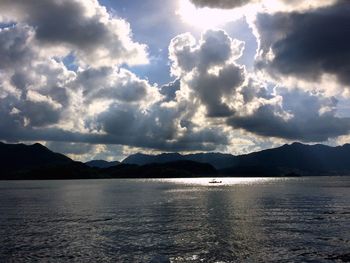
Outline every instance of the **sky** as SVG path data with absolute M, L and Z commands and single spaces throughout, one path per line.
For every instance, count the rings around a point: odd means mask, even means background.
M 82 161 L 93 159 L 120 160 L 131 153 L 190 152 L 220 152 L 243 154 L 296 141 L 313 144 L 341 145 L 350 141 L 350 2 L 343 0 L 130 0 L 0 0 L 0 140 L 8 143 L 23 142 L 27 143 L 40 142 L 52 150 Z

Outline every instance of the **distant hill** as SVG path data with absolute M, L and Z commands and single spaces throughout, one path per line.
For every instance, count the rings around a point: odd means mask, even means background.
M 205 163 L 209 163 L 217 169 L 221 169 L 233 166 L 237 161 L 237 157 L 233 155 L 229 154 L 215 153 L 202 153 L 194 154 L 182 155 L 178 153 L 165 153 L 157 155 L 149 155 L 140 153 L 136 153 L 138 154 L 131 155 L 122 161 L 122 163 L 127 164 L 133 164 L 142 165 L 154 163 L 164 163 L 178 161 L 191 161 Z
M 32 145 L 18 144 L 7 144 L 0 142 L 0 166 L 2 173 L 9 173 L 14 171 L 27 170 L 35 168 L 56 165 L 65 165 L 70 164 L 74 161 L 64 155 L 58 153 L 54 153 L 44 146 L 38 143 Z
M 127 158 L 121 163 L 117 162 L 95 161 L 86 164 L 74 161 L 64 155 L 52 152 L 41 144 L 26 145 L 22 144 L 8 144 L 0 143 L 0 179 L 81 179 L 104 178 L 165 178 L 188 177 L 223 176 L 302 176 L 325 175 L 350 175 L 350 145 L 346 144 L 342 146 L 334 147 L 322 145 L 307 145 L 296 143 L 245 155 L 235 156 L 227 154 L 213 153 L 206 153 L 186 155 L 175 153 L 171 154 L 151 155 L 136 154 Z
M 140 166 L 133 164 L 123 164 L 105 169 L 102 171 L 107 175 L 113 178 L 175 178 L 208 176 L 212 176 L 217 174 L 217 170 L 211 165 L 206 163 L 202 163 L 191 161 L 173 161 L 175 162 L 160 163 L 156 163 L 148 164 Z
M 290 145 L 285 145 L 274 149 L 270 149 L 245 155 L 238 156 L 235 164 L 228 168 L 220 170 L 222 173 L 231 175 L 248 174 L 259 174 L 284 175 L 293 173 L 303 175 L 339 175 L 350 174 L 350 145 L 346 144 L 343 146 L 332 147 L 318 144 L 316 145 L 306 145 L 299 143 L 294 143 Z
M 72 162 L 67 164 L 53 165 L 42 166 L 27 170 L 15 171 L 9 174 L 0 176 L 0 179 L 17 180 L 49 180 L 86 179 L 100 179 L 107 178 L 101 174 L 99 170 L 95 168 L 91 168 L 84 164 L 80 162 Z
M 91 161 L 85 162 L 86 165 L 93 168 L 108 168 L 114 166 L 116 166 L 120 164 L 120 162 L 116 161 L 111 161 L 111 162 L 103 160 L 93 160 Z
M 236 156 L 228 154 L 214 153 L 204 153 L 184 155 L 176 153 L 172 153 L 156 155 L 136 154 L 129 156 L 122 163 L 142 165 L 153 163 L 166 163 L 171 161 L 186 160 L 212 164 L 218 170 L 220 174 L 228 176 L 274 176 L 297 175 L 339 175 L 350 174 L 350 145 L 346 144 L 342 146 L 332 147 L 320 144 L 314 145 L 307 145 L 299 143 L 294 143 L 289 145 L 287 144 L 277 148 L 265 150 L 249 154 Z
M 128 156 L 126 159 L 125 158 L 122 162 L 122 163 L 127 164 L 131 164 L 142 165 L 154 163 L 162 163 L 178 161 L 180 160 L 184 160 L 183 156 L 181 154 L 177 153 L 165 153 L 157 155 L 150 155 L 139 153 Z
M 18 144 L 6 144 L 0 142 L 0 169 L 1 167 L 0 179 L 12 180 L 21 179 L 39 180 L 40 179 L 82 179 L 105 178 L 158 178 L 181 177 L 196 177 L 216 174 L 216 169 L 209 164 L 200 163 L 191 161 L 179 161 L 160 164 L 147 164 L 143 166 L 136 165 L 122 164 L 118 162 L 94 161 L 87 164 L 76 162 L 61 154 L 52 152 L 44 146 L 37 143 L 32 145 Z

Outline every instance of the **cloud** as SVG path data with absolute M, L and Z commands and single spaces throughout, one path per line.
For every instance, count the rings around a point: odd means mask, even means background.
M 349 119 L 338 117 L 336 109 L 338 103 L 336 99 L 307 91 L 266 87 L 265 81 L 260 82 L 238 62 L 244 50 L 245 43 L 231 38 L 223 30 L 207 30 L 198 40 L 188 33 L 174 37 L 169 46 L 169 57 L 174 81 L 160 87 L 124 68 L 122 64 L 140 63 L 145 54 L 145 46 L 134 42 L 131 37 L 131 31 L 127 22 L 111 15 L 96 1 L 57 1 L 4 1 L 0 3 L 2 19 L 16 22 L 0 31 L 0 120 L 0 139 L 10 141 L 26 140 L 35 141 L 46 141 L 51 148 L 84 159 L 88 156 L 99 156 L 107 148 L 101 144 L 111 144 L 164 151 L 209 151 L 225 149 L 237 135 L 246 131 L 250 138 L 263 141 L 267 138 L 288 140 L 321 141 L 349 133 Z M 277 76 L 282 75 L 283 65 L 277 69 L 271 66 L 268 54 L 270 50 L 278 52 L 282 48 L 274 43 L 283 42 L 283 48 L 297 43 L 284 43 L 283 34 L 297 36 L 295 22 L 291 23 L 271 19 L 286 14 L 279 13 L 272 15 L 259 15 L 257 23 L 273 23 L 268 31 L 263 24 L 259 27 L 261 59 L 269 73 Z M 72 71 L 63 62 L 67 54 L 79 65 Z M 316 61 L 308 65 L 303 59 L 304 73 L 308 76 L 308 66 L 318 74 Z M 345 77 L 338 69 L 333 73 L 322 68 L 322 72 Z M 303 14 L 316 13 L 315 9 L 304 13 L 289 13 L 291 17 Z M 51 21 L 67 21 L 67 23 L 55 23 Z M 328 10 L 333 8 L 328 7 L 319 10 Z M 311 32 L 310 37 L 317 33 Z
M 225 117 L 231 115 L 232 111 L 224 99 L 228 99 L 235 89 L 244 83 L 245 77 L 245 72 L 244 67 L 237 65 L 234 61 L 241 56 L 244 47 L 244 43 L 236 40 L 232 40 L 223 30 L 207 30 L 201 37 L 200 41 L 197 43 L 193 36 L 188 33 L 180 35 L 172 39 L 169 48 L 169 56 L 172 63 L 171 71 L 173 75 L 179 78 L 183 93 L 185 93 L 187 88 L 193 101 L 198 100 L 206 107 L 207 117 Z
M 267 9 L 270 11 L 281 11 L 300 10 L 314 8 L 321 6 L 329 5 L 337 1 L 335 0 L 314 0 L 312 1 L 298 0 L 242 0 L 190 0 L 194 5 L 200 8 L 208 7 L 208 8 L 231 9 L 242 7 L 251 4 L 260 4 L 262 8 Z
M 27 44 L 34 36 L 34 32 L 31 28 L 23 26 L 24 27 L 13 27 L 0 29 L 0 54 L 1 58 L 0 63 L 0 69 L 14 68 L 22 63 L 26 63 L 33 58 L 34 55 L 33 52 Z
M 258 0 L 213 0 L 190 0 L 192 3 L 198 7 L 206 7 L 215 8 L 230 9 L 240 7 L 250 3 L 255 3 L 260 1 Z
M 8 141 L 28 140 L 33 141 L 50 141 L 55 146 L 55 142 L 66 142 L 60 151 L 76 156 L 80 155 L 71 149 L 80 143 L 89 144 L 116 144 L 166 150 L 214 150 L 216 146 L 227 143 L 225 135 L 213 127 L 200 127 L 192 123 L 188 118 L 194 111 L 186 105 L 181 103 L 174 103 L 174 96 L 170 99 L 160 93 L 161 89 L 127 70 L 119 67 L 80 68 L 75 72 L 70 70 L 58 59 L 46 56 L 36 45 L 35 32 L 32 27 L 20 23 L 0 31 L 0 51 L 9 56 L 5 47 L 10 47 L 11 52 L 10 57 L 1 62 L 0 95 L 0 139 Z
M 160 87 L 159 92 L 165 97 L 165 101 L 174 101 L 176 98 L 176 92 L 181 89 L 180 88 L 181 84 L 180 83 L 180 79 L 177 79 L 173 81 Z
M 34 43 L 34 33 L 33 28 L 20 24 L 3 29 L 0 30 L 0 53 L 3 59 L 0 63 L 0 101 L 2 105 L 1 114 L 5 123 L 11 127 L 17 127 L 21 125 L 27 127 L 42 127 L 57 124 L 61 119 L 63 113 L 70 103 L 68 92 L 64 84 L 74 78 L 75 74 L 67 70 L 63 64 L 53 59 L 42 56 Z
M 72 85 L 75 88 L 80 87 L 84 94 L 85 99 L 89 102 L 96 100 L 115 100 L 132 103 L 139 103 L 143 102 L 149 104 L 159 100 L 161 96 L 156 87 L 152 86 L 145 80 L 139 78 L 134 74 L 128 70 L 122 68 L 102 67 L 97 69 L 91 68 L 79 71 L 77 78 Z
M 0 20 L 13 22 L 26 24 L 35 30 L 35 38 L 39 44 L 47 48 L 51 46 L 52 52 L 62 55 L 66 55 L 72 52 L 77 58 L 81 65 L 99 66 L 124 63 L 131 64 L 142 64 L 147 62 L 147 57 L 146 46 L 132 41 L 131 36 L 131 30 L 129 24 L 122 19 L 111 16 L 104 7 L 99 4 L 97 0 L 29 0 L 25 1 L 15 0 L 5 0 L 0 2 Z
M 94 149 L 94 145 L 81 143 L 74 143 L 54 142 L 48 142 L 47 144 L 46 142 L 46 147 L 55 152 L 57 152 L 69 155 L 83 155 L 89 153 Z
M 193 114 L 186 117 L 199 125 L 204 125 L 208 127 L 220 127 L 229 133 L 223 122 L 235 129 L 241 129 L 258 136 L 290 140 L 298 140 L 308 142 L 316 142 L 325 141 L 331 138 L 347 134 L 350 130 L 350 119 L 337 117 L 337 100 L 324 94 L 317 94 L 295 88 L 290 90 L 278 86 L 274 89 L 268 88 L 265 81 L 259 81 L 254 74 L 246 72 L 243 66 L 235 63 L 242 53 L 244 43 L 230 39 L 225 32 L 218 30 L 209 30 L 203 34 L 198 44 L 192 35 L 188 34 L 180 35 L 172 40 L 169 48 L 172 65 L 172 73 L 179 78 L 180 87 L 177 89 L 175 99 L 177 103 L 184 102 L 187 106 L 187 111 Z M 205 113 L 201 115 L 201 109 L 205 105 Z M 221 118 L 217 121 L 210 121 L 215 118 Z
M 278 94 L 268 99 L 261 99 L 261 97 L 250 98 L 240 112 L 242 112 L 253 103 L 255 104 L 253 112 L 248 113 L 238 114 L 228 119 L 228 124 L 235 128 L 240 128 L 252 133 L 265 137 L 270 137 L 281 138 L 289 140 L 297 140 L 307 142 L 317 142 L 326 141 L 331 138 L 341 136 L 349 133 L 350 129 L 350 118 L 341 118 L 336 116 L 337 99 L 333 98 L 328 98 L 302 91 L 298 89 L 292 90 L 280 89 Z
M 349 87 L 350 79 L 350 65 L 348 62 L 350 59 L 350 36 L 349 32 L 350 16 L 350 5 L 346 0 L 338 4 L 331 6 L 300 13 L 295 12 L 289 13 L 263 14 L 258 15 L 256 25 L 259 35 L 260 47 L 257 67 L 266 71 L 276 79 L 282 79 L 290 76 L 312 82 L 320 82 L 326 74 L 334 76 L 341 84 Z
M 86 124 L 91 133 L 97 133 L 101 134 L 101 139 L 111 140 L 112 142 L 131 146 L 151 148 L 171 151 L 202 150 L 213 150 L 219 145 L 227 143 L 225 135 L 218 130 L 207 127 L 198 127 L 192 124 L 191 122 L 187 123 L 187 112 L 176 104 L 172 106 L 159 102 L 152 105 L 144 110 L 138 104 L 122 104 L 114 103 L 110 105 L 108 109 L 96 115 L 92 119 L 87 120 Z

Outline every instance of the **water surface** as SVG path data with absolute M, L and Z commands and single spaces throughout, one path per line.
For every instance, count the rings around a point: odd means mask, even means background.
M 313 178 L 232 178 L 222 178 L 223 183 L 219 185 L 208 184 L 211 179 L 106 180 L 46 181 L 0 181 L 0 262 L 139 262 L 149 262 L 153 259 L 168 259 L 172 262 L 288 262 L 294 261 L 311 262 L 350 262 L 350 177 L 315 177 Z

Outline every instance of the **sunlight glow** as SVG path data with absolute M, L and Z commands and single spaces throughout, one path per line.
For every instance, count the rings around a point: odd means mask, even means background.
M 201 29 L 216 28 L 214 27 L 222 26 L 230 22 L 235 21 L 245 16 L 250 17 L 255 16 L 259 9 L 259 5 L 253 5 L 253 4 L 238 8 L 229 10 L 216 9 L 208 8 L 197 8 L 191 3 L 187 0 L 180 0 L 178 9 L 176 13 L 178 15 L 181 17 L 182 21 L 194 27 Z
M 184 185 L 203 186 L 208 186 L 212 187 L 238 185 L 249 185 L 260 184 L 273 183 L 279 181 L 291 180 L 295 180 L 295 178 L 290 178 L 282 177 L 284 178 L 272 177 L 263 177 L 265 178 L 259 177 L 225 177 L 221 178 L 214 178 L 217 180 L 222 182 L 218 184 L 214 184 L 208 183 L 213 179 L 209 178 L 181 178 L 159 179 L 145 179 L 145 181 L 149 180 L 159 182 L 164 182 Z
M 282 12 L 286 12 L 298 10 L 302 10 L 334 4 L 335 0 L 311 1 L 301 1 L 296 3 L 292 1 L 268 0 L 257 1 L 243 6 L 232 9 L 219 9 L 203 7 L 205 8 L 198 8 L 188 0 L 179 0 L 176 14 L 182 19 L 182 21 L 192 26 L 201 30 L 223 26 L 230 22 L 236 21 L 243 17 L 246 17 L 248 21 L 253 21 L 258 12 L 265 12 L 269 13 Z

